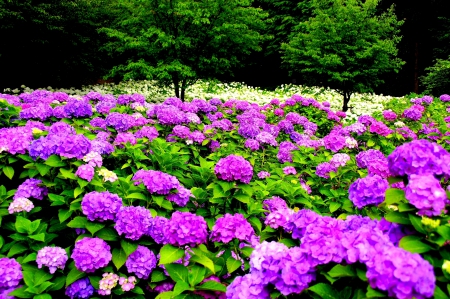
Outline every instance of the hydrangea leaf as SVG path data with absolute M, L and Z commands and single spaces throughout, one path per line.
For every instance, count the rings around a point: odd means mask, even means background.
M 160 258 L 159 265 L 168 264 L 169 264 L 180 259 L 184 257 L 185 253 L 184 250 L 181 249 L 168 244 L 164 246 L 163 246 L 160 251 Z

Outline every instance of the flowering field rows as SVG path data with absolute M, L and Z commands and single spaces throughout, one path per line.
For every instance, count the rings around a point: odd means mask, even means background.
M 447 298 L 450 276 L 450 228 L 445 210 L 449 203 L 446 191 L 450 174 L 449 134 L 447 126 L 450 96 L 393 99 L 382 104 L 388 109 L 346 121 L 347 113 L 331 110 L 329 101 L 319 102 L 307 96 L 291 95 L 284 102 L 277 99 L 261 104 L 235 99 L 193 99 L 188 103 L 169 96 L 160 104 L 150 103 L 142 93 L 115 95 L 91 91 L 81 96 L 70 96 L 64 92 L 37 90 L 16 95 L 0 94 L 0 174 L 0 298 L 99 298 L 112 295 L 123 298 L 293 298 L 299 294 L 309 298 Z

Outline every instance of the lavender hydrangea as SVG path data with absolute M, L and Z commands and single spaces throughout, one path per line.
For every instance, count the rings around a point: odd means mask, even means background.
M 254 274 L 248 274 L 244 276 L 240 276 L 236 277 L 232 283 L 227 287 L 226 295 L 228 299 L 244 299 L 242 298 L 251 299 L 270 299 L 270 293 L 267 285 L 263 282 L 264 276 L 258 273 Z
M 143 183 L 151 194 L 155 193 L 161 195 L 165 195 L 169 194 L 171 190 L 179 188 L 181 185 L 176 177 L 160 171 L 148 170 L 138 170 L 135 174 L 132 179 L 135 181 L 134 185 L 140 185 L 138 184 Z
M 276 137 L 268 132 L 264 131 L 258 134 L 255 139 L 259 142 L 264 144 L 268 144 L 272 146 L 277 146 L 278 144 L 278 143 L 275 138 Z
M 86 277 L 76 281 L 68 286 L 65 292 L 65 295 L 70 297 L 72 299 L 80 298 L 81 299 L 89 298 L 93 295 L 95 290 L 90 281 L 88 277 Z
M 14 199 L 19 198 L 34 198 L 39 200 L 43 200 L 43 199 L 48 193 L 48 189 L 44 186 L 40 186 L 41 183 L 42 185 L 42 181 L 37 179 L 31 178 L 30 178 L 26 180 L 17 188 L 17 190 L 14 195 Z
M 156 128 L 155 127 L 145 126 L 144 126 L 134 134 L 135 136 L 135 138 L 146 138 L 150 140 L 148 141 L 151 141 L 159 136 L 159 134 Z
M 58 268 L 64 270 L 68 257 L 66 252 L 63 248 L 59 247 L 52 247 L 46 246 L 39 250 L 37 254 L 36 260 L 39 270 L 43 265 L 48 267 L 51 274 L 54 274 Z
M 84 272 L 89 273 L 95 272 L 95 270 L 105 267 L 112 259 L 112 255 L 110 250 L 110 246 L 103 240 L 99 238 L 92 238 L 86 237 L 76 242 L 71 256 L 75 263 L 76 268 L 80 271 Z
M 125 264 L 129 273 L 135 274 L 138 278 L 143 279 L 148 279 L 148 278 L 152 271 L 156 266 L 156 258 L 153 252 L 146 247 L 138 245 L 137 250 L 130 254 L 127 259 Z
M 391 110 L 384 110 L 382 114 L 385 120 L 388 121 L 394 121 L 398 118 L 397 117 L 396 113 Z
M 218 219 L 212 229 L 210 239 L 215 242 L 219 242 L 228 243 L 234 238 L 243 241 L 250 241 L 251 236 L 255 234 L 254 230 L 248 221 L 244 218 L 242 214 L 238 213 L 232 215 L 227 213 L 222 217 Z
M 79 166 L 75 174 L 77 176 L 82 179 L 86 180 L 89 182 L 91 181 L 94 176 L 94 168 L 89 164 L 84 164 L 80 166 Z
M 200 244 L 206 243 L 207 235 L 207 225 L 203 217 L 192 214 L 188 212 L 184 212 L 176 211 L 172 215 L 166 227 L 167 242 L 172 245 L 177 246 L 190 245 L 188 246 L 194 247 Z
M 0 258 L 0 289 L 5 288 L 9 288 L 18 286 L 23 277 L 21 265 L 13 258 L 9 258 L 3 257 L 5 258 Z
M 102 222 L 108 220 L 114 220 L 118 211 L 122 206 L 122 199 L 118 195 L 111 193 L 108 191 L 101 192 L 93 191 L 86 194 L 83 198 L 81 204 L 82 211 L 85 216 L 91 221 L 98 221 Z
M 71 135 L 71 138 L 61 138 L 58 146 L 56 150 L 56 154 L 69 158 L 74 158 L 81 159 L 87 154 L 91 151 L 91 144 L 89 139 L 83 135 L 79 134 Z
M 27 198 L 21 197 L 16 197 L 10 204 L 8 208 L 8 210 L 9 214 L 18 213 L 24 211 L 29 212 L 34 208 L 34 204 Z
M 258 178 L 263 179 L 268 178 L 266 177 L 270 177 L 270 173 L 265 171 L 261 171 L 257 174 Z
M 149 229 L 153 223 L 153 219 L 151 215 L 150 211 L 143 207 L 138 207 L 130 206 L 126 207 L 124 206 L 119 209 L 116 215 L 116 221 L 115 228 L 119 235 L 124 234 L 124 237 L 133 240 L 137 240 L 141 238 Z
M 367 205 L 371 205 L 372 204 L 377 205 L 384 201 L 385 195 L 386 190 L 389 188 L 389 184 L 387 180 L 377 175 L 371 175 L 364 178 L 360 178 L 350 185 L 349 190 L 349 198 L 354 204 L 354 205 L 360 209 Z
M 256 246 L 250 257 L 250 272 L 257 272 L 261 273 L 262 277 L 262 282 L 265 284 L 272 283 L 276 282 L 279 278 L 282 269 L 284 265 L 284 261 L 287 255 L 289 250 L 287 246 L 281 243 L 275 242 L 274 241 L 270 242 L 264 241 L 264 242 Z
M 153 225 L 148 229 L 147 234 L 158 244 L 166 244 L 167 242 L 166 234 L 167 224 L 168 226 L 169 219 L 160 216 L 156 216 L 153 220 Z
M 330 172 L 335 172 L 337 169 L 334 165 L 328 162 L 324 162 L 317 165 L 315 174 L 320 177 L 328 179 L 329 177 L 330 179 Z
M 72 117 L 80 118 L 85 117 L 91 117 L 93 113 L 91 104 L 87 101 L 82 100 L 78 100 L 74 98 L 69 98 L 64 108 L 64 112 L 66 113 L 69 118 Z
M 287 166 L 283 168 L 283 173 L 286 175 L 292 174 L 293 175 L 297 174 L 297 172 L 295 168 L 291 166 Z
M 246 148 L 248 148 L 252 151 L 255 151 L 259 149 L 260 148 L 260 144 L 257 140 L 253 139 L 247 139 L 244 144 L 245 149 Z
M 355 158 L 356 158 L 356 162 L 358 167 L 361 168 L 367 168 L 369 164 L 373 161 L 378 160 L 385 160 L 386 158 L 383 153 L 378 150 L 370 149 L 369 150 L 358 153 Z
M 424 215 L 429 217 L 434 216 L 439 216 L 445 208 L 447 197 L 445 190 L 441 186 L 439 181 L 431 174 L 424 174 L 420 175 L 412 174 L 409 177 L 409 181 L 405 191 L 405 196 L 407 200 L 419 210 L 417 215 Z
M 217 177 L 222 180 L 229 181 L 239 181 L 246 184 L 250 183 L 253 176 L 253 168 L 251 164 L 246 160 L 242 156 L 230 155 L 220 159 L 217 163 L 215 167 L 214 171 Z
M 350 160 L 350 156 L 347 154 L 342 153 L 338 153 L 338 154 L 333 155 L 332 159 L 330 160 L 330 164 L 337 168 L 343 166 L 345 166 L 348 161 Z
M 176 193 L 168 194 L 166 198 L 170 201 L 175 202 L 178 206 L 182 207 L 186 206 L 187 203 L 191 197 L 195 197 L 191 192 L 190 190 L 181 186 L 179 187 L 178 188 L 178 192 Z

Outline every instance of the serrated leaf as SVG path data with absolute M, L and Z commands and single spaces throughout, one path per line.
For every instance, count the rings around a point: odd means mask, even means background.
M 184 292 L 185 291 L 190 289 L 190 287 L 187 282 L 181 281 L 177 281 L 174 287 L 173 292 L 173 296 L 176 296 Z
M 39 172 L 41 176 L 44 176 L 50 171 L 51 167 L 47 165 L 43 164 L 36 164 L 36 167 Z
M 114 229 L 107 227 L 98 231 L 95 235 L 100 238 L 106 241 L 116 241 L 120 238 L 119 237 L 117 233 Z
M 308 288 L 308 290 L 313 292 L 325 299 L 333 299 L 338 298 L 338 295 L 336 291 L 328 284 L 323 283 L 319 283 L 315 285 Z
M 105 227 L 105 224 L 97 223 L 88 221 L 86 224 L 86 228 L 90 233 L 94 235 L 95 233 Z
M 126 196 L 127 199 L 136 199 L 147 200 L 147 198 L 144 194 L 140 193 L 132 193 Z
M 127 256 L 124 250 L 122 249 L 114 248 L 112 254 L 112 261 L 118 271 L 125 263 L 127 259 Z
M 230 274 L 236 270 L 240 267 L 241 267 L 242 263 L 242 262 L 237 260 L 230 256 L 226 261 L 226 265 L 228 273 L 230 273 Z
M 46 242 L 45 241 L 46 234 L 45 233 L 42 233 L 34 235 L 29 235 L 28 237 L 34 240 L 42 242 Z
M 341 207 L 341 203 L 333 202 L 331 202 L 329 206 L 330 212 L 332 213 L 336 211 Z
M 17 243 L 13 245 L 8 252 L 7 257 L 9 257 L 9 258 L 17 254 L 19 254 L 28 250 L 28 248 L 19 243 Z
M 58 216 L 60 223 L 62 223 L 68 219 L 73 213 L 73 211 L 72 210 L 68 210 L 60 209 L 58 212 Z
M 351 265 L 343 266 L 339 264 L 335 266 L 327 273 L 327 274 L 334 278 L 339 277 L 353 277 L 357 275 Z
M 61 161 L 61 158 L 57 155 L 52 155 L 43 163 L 45 164 L 52 167 L 61 167 L 66 166 L 66 163 Z
M 178 260 L 184 257 L 185 253 L 184 250 L 181 249 L 168 244 L 166 244 L 161 248 L 160 253 L 160 258 L 159 265 L 172 263 L 173 262 Z
M 168 279 L 167 278 L 162 271 L 157 270 L 153 270 L 151 276 L 151 282 L 155 282 L 154 283 L 162 281 L 166 279 Z
M 395 188 L 390 188 L 386 190 L 385 195 L 385 200 L 384 202 L 386 205 L 399 204 L 403 202 L 405 202 L 405 193 L 403 190 Z
M 78 187 L 74 189 L 74 198 L 76 198 L 85 191 L 83 190 L 85 189 L 83 189 L 79 187 Z
M 390 222 L 402 224 L 407 225 L 411 225 L 411 222 L 407 213 L 402 213 L 394 211 L 395 212 L 391 212 L 385 215 L 385 219 L 389 221 Z
M 193 286 L 197 285 L 198 284 L 203 281 L 204 277 L 205 279 L 206 269 L 203 267 L 198 265 L 194 265 L 189 269 L 188 280 L 190 285 Z

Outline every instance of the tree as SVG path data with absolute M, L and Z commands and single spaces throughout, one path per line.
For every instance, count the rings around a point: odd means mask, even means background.
M 296 32 L 288 43 L 283 44 L 283 64 L 292 69 L 299 68 L 298 70 L 304 74 L 309 83 L 319 85 L 326 85 L 339 91 L 343 98 L 343 111 L 348 110 L 348 103 L 352 94 L 356 92 L 372 92 L 374 87 L 382 83 L 381 74 L 391 71 L 398 71 L 404 63 L 396 56 L 398 51 L 396 47 L 401 38 L 397 34 L 402 21 L 398 21 L 393 11 L 393 7 L 379 15 L 375 14 L 378 0 L 312 0 L 313 17 L 295 27 Z
M 262 9 L 251 7 L 252 0 L 149 0 L 145 1 L 125 0 L 119 2 L 119 7 L 122 11 L 121 17 L 112 28 L 106 28 L 102 29 L 112 40 L 104 46 L 108 51 L 112 52 L 116 51 L 130 58 L 126 62 L 114 67 L 108 76 L 121 76 L 125 79 L 155 79 L 166 87 L 173 83 L 176 96 L 183 99 L 186 88 L 197 80 L 209 78 L 229 72 L 232 67 L 240 64 L 245 56 L 254 51 L 261 50 L 260 43 L 268 37 L 260 33 L 264 28 L 267 15 Z
M 431 94 L 435 96 L 439 96 L 443 94 L 450 93 L 450 58 L 449 56 L 447 60 L 437 59 L 434 65 L 425 69 L 428 73 L 422 77 L 422 83 L 426 88 L 425 92 Z

